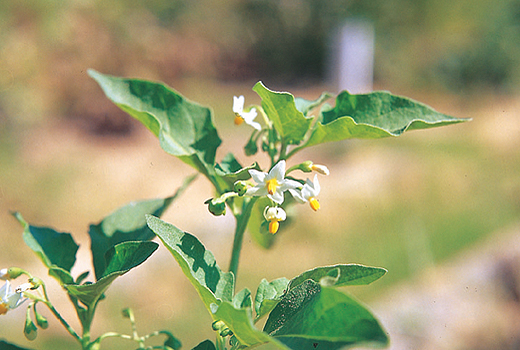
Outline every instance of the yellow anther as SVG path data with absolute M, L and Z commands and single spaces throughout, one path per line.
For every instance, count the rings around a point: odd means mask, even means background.
M 278 231 L 279 227 L 279 221 L 277 220 L 272 220 L 274 221 L 270 221 L 269 226 L 269 231 L 271 234 L 275 234 Z
M 267 181 L 266 184 L 267 190 L 270 195 L 272 195 L 275 193 L 278 186 L 278 182 L 277 182 L 276 178 L 274 178 L 272 179 Z
M 311 207 L 314 211 L 316 211 L 320 209 L 320 205 L 318 201 L 315 197 L 311 197 L 309 200 L 309 203 Z
M 239 125 L 243 123 L 244 121 L 244 120 L 239 114 L 235 114 L 234 123 L 235 125 Z
M 9 309 L 8 308 L 6 304 L 4 303 L 0 303 L 0 315 L 6 314 Z

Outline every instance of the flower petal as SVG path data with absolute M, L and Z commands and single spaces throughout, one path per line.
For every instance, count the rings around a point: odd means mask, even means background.
M 242 113 L 245 99 L 243 95 L 242 95 L 238 97 L 234 96 L 233 99 L 233 112 L 236 113 Z
M 268 174 L 254 169 L 250 169 L 249 172 L 252 178 L 257 184 L 261 184 L 265 185 L 265 179 Z
M 278 183 L 282 183 L 283 180 L 285 176 L 285 171 L 286 165 L 285 160 L 281 160 L 270 170 L 269 175 L 269 179 L 276 178 L 278 182 Z

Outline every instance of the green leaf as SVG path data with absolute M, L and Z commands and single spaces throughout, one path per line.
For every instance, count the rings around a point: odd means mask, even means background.
M 176 198 L 182 194 L 183 192 L 195 178 L 195 176 L 191 176 L 186 178 L 180 188 L 172 196 L 162 199 L 155 199 L 132 202 L 118 209 L 106 217 L 100 222 L 94 225 L 90 225 L 89 233 L 91 240 L 91 248 L 96 279 L 99 279 L 103 274 L 106 267 L 105 254 L 110 248 L 119 243 L 127 241 L 139 241 L 152 239 L 155 235 L 147 226 L 145 215 L 150 214 L 160 217 Z
M 0 340 L 0 349 L 5 350 L 28 350 L 30 349 L 20 347 L 15 345 L 11 343 L 9 343 L 3 340 Z
M 320 284 L 309 279 L 289 291 L 272 311 L 263 330 L 290 348 L 296 350 L 312 350 L 316 348 L 336 349 L 346 346 L 387 346 L 388 338 L 378 322 L 366 308 L 353 298 L 332 288 L 320 286 Z
M 399 136 L 407 130 L 422 129 L 447 125 L 466 121 L 469 119 L 458 119 L 438 112 L 426 105 L 408 98 L 397 96 L 384 91 L 373 92 L 368 94 L 352 95 L 344 91 L 337 96 L 335 108 L 322 112 L 323 119 L 318 123 L 306 145 L 311 146 L 327 142 L 336 141 L 353 138 L 373 139 L 391 136 Z
M 262 317 L 268 314 L 278 303 L 280 301 L 288 286 L 289 282 L 287 278 L 283 277 L 269 282 L 263 278 L 258 287 L 256 292 L 254 305 L 256 314 L 255 322 Z
M 296 97 L 295 100 L 295 105 L 297 110 L 301 112 L 306 116 L 307 116 L 310 111 L 315 108 L 322 104 L 323 102 L 332 97 L 334 97 L 332 95 L 326 92 L 324 92 L 318 99 L 314 100 L 307 100 L 302 98 Z
M 371 267 L 358 264 L 340 264 L 331 266 L 318 267 L 305 272 L 294 278 L 290 281 L 289 290 L 309 279 L 326 286 L 333 286 L 337 287 L 353 285 L 366 285 L 371 283 L 385 275 L 388 270 L 377 267 Z
M 266 197 L 260 197 L 256 202 L 253 207 L 247 228 L 248 231 L 251 235 L 254 241 L 263 248 L 268 249 L 272 246 L 276 239 L 276 235 L 270 234 L 268 230 L 268 226 L 263 214 L 265 207 L 272 205 L 271 200 Z
M 239 180 L 247 180 L 251 177 L 248 171 L 252 169 L 260 170 L 260 168 L 256 162 L 250 166 L 246 167 L 242 167 L 236 159 L 232 153 L 228 153 L 223 159 L 221 163 L 220 163 L 215 166 L 216 174 L 224 179 L 228 184 L 232 188 L 233 183 Z
M 232 273 L 228 272 L 223 272 L 216 263 L 215 259 L 212 253 L 206 249 L 196 237 L 180 230 L 174 226 L 159 219 L 151 215 L 147 215 L 147 219 L 148 225 L 173 255 L 184 273 L 195 288 L 212 317 L 211 304 L 219 304 L 220 300 L 231 301 L 233 296 L 234 288 L 234 277 Z
M 216 350 L 215 345 L 210 340 L 206 340 L 200 343 L 195 347 L 191 350 Z
M 256 328 L 253 323 L 250 308 L 245 308 L 237 309 L 229 302 L 221 302 L 214 314 L 215 318 L 224 322 L 243 346 L 252 346 L 267 343 L 271 343 L 277 346 L 277 348 L 284 349 L 288 348 L 275 339 L 271 338 L 268 334 Z
M 113 273 L 126 272 L 144 262 L 158 247 L 157 243 L 149 241 L 128 241 L 116 245 L 106 252 L 105 258 L 107 262 L 107 266 L 102 277 L 108 276 Z
M 51 228 L 32 226 L 25 221 L 20 213 L 17 212 L 12 214 L 20 222 L 24 229 L 23 234 L 23 238 L 25 242 L 37 255 L 49 269 L 49 273 L 61 283 L 65 280 L 69 280 L 70 271 L 76 260 L 76 253 L 79 247 L 74 241 L 72 237 L 69 233 L 64 233 L 58 232 Z M 50 273 L 53 271 L 57 273 Z
M 296 108 L 294 96 L 286 92 L 275 92 L 268 89 L 264 86 L 262 82 L 258 82 L 252 89 L 262 98 L 262 106 L 267 116 L 273 124 L 276 130 L 286 143 L 291 144 L 299 144 L 304 138 L 313 120 L 305 117 L 303 113 Z
M 88 70 L 89 74 L 101 87 L 108 98 L 124 111 L 141 122 L 159 138 L 161 147 L 168 153 L 175 156 L 204 174 L 211 173 L 214 165 L 216 151 L 221 142 L 215 127 L 210 109 L 188 100 L 180 94 L 164 84 L 136 79 L 124 79 L 102 74 L 93 70 Z
M 104 275 L 95 283 L 79 285 L 64 285 L 64 287 L 71 295 L 79 300 L 89 308 L 91 308 L 97 303 L 114 280 L 145 261 L 158 247 L 157 243 L 149 241 L 138 241 L 134 242 L 123 242 L 111 248 L 107 253 L 107 268 Z

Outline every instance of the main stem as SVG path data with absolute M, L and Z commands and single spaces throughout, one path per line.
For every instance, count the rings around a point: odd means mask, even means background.
M 256 201 L 256 197 L 251 198 L 245 198 L 244 201 L 242 211 L 239 215 L 235 215 L 237 222 L 236 226 L 231 257 L 229 271 L 233 273 L 236 280 L 238 269 L 239 261 L 243 240 L 244 233 L 247 227 L 253 206 Z

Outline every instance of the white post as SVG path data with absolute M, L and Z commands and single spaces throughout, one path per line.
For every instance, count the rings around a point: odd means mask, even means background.
M 346 90 L 353 94 L 364 93 L 372 91 L 373 87 L 374 44 L 375 38 L 373 25 L 369 22 L 361 20 L 349 20 L 340 28 L 333 39 L 331 54 L 332 57 L 330 77 L 334 85 L 337 86 L 339 91 Z

